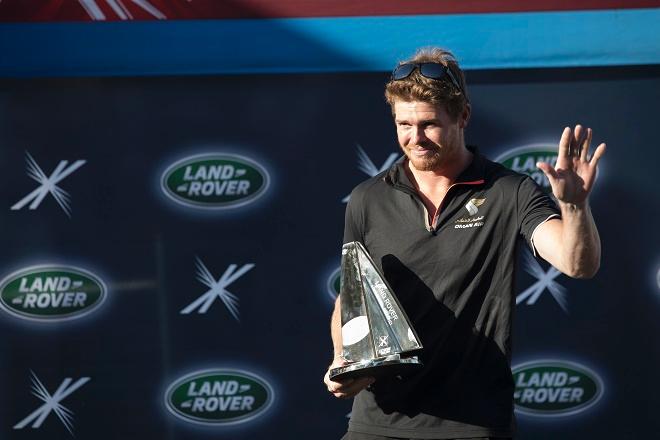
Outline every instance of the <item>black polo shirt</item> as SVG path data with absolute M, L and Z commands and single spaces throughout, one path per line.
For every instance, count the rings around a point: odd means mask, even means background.
M 358 185 L 353 191 L 347 207 L 344 242 L 361 241 L 390 284 L 419 335 L 424 348 L 420 356 L 425 368 L 411 377 L 382 379 L 372 385 L 373 391 L 363 391 L 355 397 L 349 431 L 396 437 L 414 438 L 509 437 L 513 435 L 513 383 L 510 367 L 512 314 L 515 306 L 514 275 L 518 239 L 521 235 L 529 244 L 536 227 L 559 212 L 555 204 L 529 177 L 514 172 L 487 159 L 474 150 L 474 160 L 447 192 L 435 225 L 429 225 L 425 207 L 405 171 L 405 160 L 400 160 L 390 169 Z

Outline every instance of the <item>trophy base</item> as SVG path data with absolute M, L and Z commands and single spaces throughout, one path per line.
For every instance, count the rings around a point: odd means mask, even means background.
M 329 378 L 334 381 L 338 381 L 363 377 L 373 377 L 377 379 L 382 377 L 408 374 L 421 368 L 423 365 L 417 356 L 407 357 L 403 358 L 398 355 L 393 355 L 385 357 L 373 359 L 349 364 L 341 367 L 330 369 Z

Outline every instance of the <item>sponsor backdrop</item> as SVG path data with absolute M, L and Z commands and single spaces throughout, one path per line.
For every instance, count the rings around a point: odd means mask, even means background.
M 0 244 L 0 439 L 338 439 L 346 429 L 350 403 L 332 398 L 321 381 L 331 356 L 329 317 L 337 291 L 344 210 L 352 187 L 390 166 L 399 156 L 391 115 L 382 95 L 387 69 L 420 44 L 449 44 L 467 67 L 473 114 L 465 138 L 489 157 L 548 186 L 534 162 L 556 160 L 556 145 L 563 127 L 580 122 L 594 129 L 594 143 L 609 143 L 590 202 L 604 243 L 601 272 L 592 281 L 571 280 L 520 246 L 512 366 L 520 439 L 655 438 L 660 430 L 657 367 L 660 363 L 660 274 L 658 182 L 654 178 L 660 158 L 655 127 L 660 91 L 657 27 L 657 1 L 603 2 L 626 10 L 598 10 L 601 3 L 585 0 L 557 12 L 548 1 L 531 7 L 520 2 L 467 3 L 463 9 L 415 1 L 404 9 L 393 2 L 327 3 L 247 1 L 218 2 L 118 1 L 21 2 L 9 0 L 0 3 L 0 174 Z M 520 26 L 528 31 L 525 45 L 518 45 Z M 59 23 L 55 21 L 111 21 L 115 23 Z
M 233 439 L 300 438 L 337 439 L 345 428 L 350 402 L 335 400 L 325 390 L 321 379 L 331 354 L 328 321 L 336 291 L 345 201 L 353 186 L 391 164 L 398 155 L 393 124 L 381 92 L 386 73 L 145 78 L 3 80 L 0 84 L 0 128 L 3 232 L 0 260 L 0 388 L 0 437 L 13 439 L 222 438 Z M 537 160 L 555 161 L 555 145 L 563 127 L 578 121 L 593 127 L 596 143 L 606 139 L 609 145 L 591 201 L 604 246 L 602 269 L 592 281 L 571 280 L 520 248 L 513 367 L 520 439 L 637 438 L 659 432 L 660 424 L 652 412 L 660 403 L 654 384 L 660 358 L 658 264 L 658 184 L 653 177 L 660 159 L 652 122 L 660 88 L 659 70 L 651 68 L 589 70 L 468 72 L 474 112 L 466 137 L 487 155 L 548 185 L 532 165 Z

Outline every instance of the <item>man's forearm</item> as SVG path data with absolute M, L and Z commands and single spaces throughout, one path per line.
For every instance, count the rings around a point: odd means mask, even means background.
M 560 202 L 562 217 L 561 246 L 562 250 L 560 270 L 570 276 L 577 278 L 590 278 L 594 276 L 600 267 L 601 247 L 599 235 L 588 202 L 581 205 L 569 204 Z
M 341 331 L 341 317 L 340 300 L 339 295 L 336 300 L 334 309 L 332 314 L 331 321 L 331 334 L 333 345 L 334 359 L 342 356 L 343 350 Z

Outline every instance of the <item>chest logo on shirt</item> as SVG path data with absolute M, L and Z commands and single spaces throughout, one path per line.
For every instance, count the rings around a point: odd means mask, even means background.
M 470 228 L 479 227 L 483 226 L 485 217 L 483 215 L 477 216 L 480 206 L 483 205 L 487 198 L 474 198 L 469 200 L 465 207 L 469 214 L 469 216 L 460 218 L 455 221 L 454 229 L 465 229 Z
M 465 207 L 469 213 L 469 214 L 473 216 L 477 214 L 479 206 L 480 206 L 484 203 L 486 199 L 484 198 L 481 199 L 473 198 L 465 205 Z

